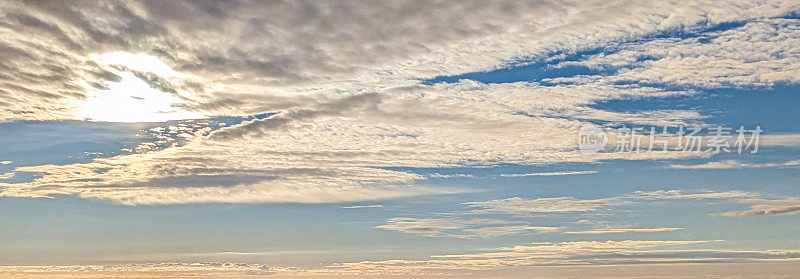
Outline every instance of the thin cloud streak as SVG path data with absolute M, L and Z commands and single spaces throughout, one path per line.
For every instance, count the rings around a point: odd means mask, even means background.
M 666 232 L 680 230 L 684 228 L 605 228 L 603 229 L 598 229 L 586 231 L 566 231 L 562 234 L 607 234 L 619 233 L 638 232 Z
M 501 174 L 498 176 L 505 177 L 518 177 L 539 176 L 556 176 L 577 175 L 581 175 L 594 174 L 598 172 L 596 171 L 562 171 L 560 172 L 539 172 L 535 173 L 513 174 Z

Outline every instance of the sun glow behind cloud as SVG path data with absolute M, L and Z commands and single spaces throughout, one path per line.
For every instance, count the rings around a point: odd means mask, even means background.
M 125 52 L 110 52 L 112 53 L 96 54 L 89 56 L 97 63 L 104 66 L 122 66 L 131 70 L 143 72 L 149 72 L 165 78 L 178 77 L 182 75 L 173 70 L 159 59 L 153 56 L 145 54 L 136 54 Z
M 76 114 L 77 118 L 107 122 L 162 122 L 171 120 L 194 119 L 203 117 L 202 113 L 185 110 L 175 105 L 185 103 L 175 94 L 159 90 L 130 71 L 151 73 L 162 78 L 173 78 L 182 76 L 157 58 L 149 55 L 120 52 L 115 52 L 106 54 L 91 56 L 96 62 L 120 77 L 119 81 L 109 83 L 108 89 L 103 90 L 91 89 L 88 93 L 89 97 L 79 105 Z

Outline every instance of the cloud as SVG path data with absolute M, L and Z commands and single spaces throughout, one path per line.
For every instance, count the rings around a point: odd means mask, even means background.
M 400 232 L 432 237 L 439 236 L 443 231 L 461 229 L 466 226 L 465 222 L 459 219 L 445 218 L 428 218 L 424 219 L 401 217 L 397 217 L 387 220 L 386 224 L 377 226 L 375 228 L 398 231 Z
M 275 267 L 259 264 L 219 262 L 178 263 L 138 263 L 103 265 L 23 266 L 0 266 L 0 275 L 11 278 L 20 277 L 53 276 L 61 278 L 106 278 L 111 277 L 126 278 L 132 274 L 131 278 L 138 277 L 170 277 L 174 276 L 209 277 L 219 278 L 224 277 L 230 277 L 274 275 L 278 273 L 294 273 L 302 270 L 297 268 Z
M 596 104 L 606 101 L 702 94 L 697 90 L 673 91 L 646 83 L 699 87 L 741 87 L 799 83 L 800 63 L 798 19 L 781 17 L 798 10 L 797 1 L 614 2 L 603 1 L 549 2 L 326 2 L 199 2 L 193 1 L 27 2 L 3 1 L 0 5 L 0 117 L 0 121 L 81 119 L 80 109 L 99 92 L 117 93 L 115 86 L 130 79 L 169 97 L 168 109 L 211 116 L 275 113 L 267 117 L 195 135 L 181 146 L 93 160 L 82 164 L 22 166 L 13 171 L 41 174 L 31 181 L 1 184 L 2 196 L 27 197 L 79 196 L 133 205 L 147 204 L 289 202 L 315 203 L 368 201 L 423 195 L 459 193 L 465 190 L 426 186 L 425 177 L 405 169 L 506 164 L 542 164 L 620 159 L 639 160 L 681 158 L 699 156 L 683 152 L 583 155 L 575 151 L 575 132 L 585 122 L 671 125 L 700 122 L 706 117 L 693 109 L 665 109 L 637 112 L 622 112 L 598 109 Z M 652 249 L 666 246 L 704 243 L 703 241 L 589 241 L 523 245 L 488 253 L 437 256 L 421 261 L 400 260 L 370 261 L 332 265 L 333 272 L 415 274 L 430 269 L 490 269 L 511 266 L 663 263 L 732 262 L 798 258 L 797 250 L 755 251 Z M 596 199 L 565 197 L 524 199 L 519 197 L 465 203 L 472 214 L 504 214 L 529 217 L 541 214 L 594 212 L 634 200 L 679 199 L 730 199 L 750 206 L 751 210 L 723 213 L 731 217 L 797 213 L 797 198 L 767 200 L 742 191 L 689 193 L 671 190 Z M 613 69 L 612 73 L 499 84 L 465 80 L 455 83 L 422 83 L 431 78 L 484 71 L 560 57 L 591 49 L 614 49 L 555 66 L 582 65 L 595 69 Z M 376 228 L 426 236 L 485 237 L 556 230 L 512 221 L 489 219 L 395 217 Z M 115 270 L 185 271 L 189 269 L 268 273 L 274 270 L 259 265 L 206 264 L 92 267 Z M 698 32 L 698 36 L 660 36 L 741 21 L 742 25 L 727 30 Z M 764 136 L 763 144 L 798 145 L 797 135 Z M 119 61 L 120 57 L 145 62 L 138 68 Z
M 799 19 L 778 16 L 745 21 L 740 26 L 733 22 L 729 27 L 714 31 L 704 31 L 702 25 L 681 30 L 685 36 L 668 36 L 640 42 L 623 43 L 613 50 L 592 56 L 582 61 L 563 62 L 560 66 L 575 65 L 582 65 L 594 68 L 608 68 L 621 69 L 616 74 L 606 77 L 609 82 L 658 83 L 662 84 L 685 85 L 700 88 L 770 86 L 783 83 L 798 83 L 800 70 L 796 53 L 800 53 L 800 48 L 795 47 L 800 41 Z M 713 29 L 713 25 L 705 27 Z
M 500 174 L 501 177 L 517 177 L 538 176 L 556 176 L 573 175 L 577 175 L 594 174 L 598 172 L 596 171 L 564 171 L 560 172 L 540 172 L 536 173 L 514 174 Z
M 471 174 L 446 174 L 435 173 L 428 175 L 428 177 L 435 178 L 470 178 L 475 177 Z
M 70 194 L 88 198 L 106 199 L 129 205 L 146 204 L 215 202 L 333 202 L 372 200 L 428 194 L 455 193 L 458 189 L 433 189 L 420 183 L 425 177 L 411 172 L 388 169 L 399 167 L 450 167 L 504 163 L 526 164 L 614 159 L 678 158 L 697 155 L 683 152 L 629 154 L 611 153 L 584 156 L 575 150 L 575 134 L 581 122 L 567 119 L 523 116 L 516 113 L 519 109 L 494 102 L 494 97 L 519 100 L 519 106 L 526 106 L 524 102 L 540 102 L 544 105 L 558 105 L 545 102 L 547 91 L 556 89 L 531 85 L 544 91 L 534 93 L 542 98 L 525 98 L 527 84 L 489 85 L 466 82 L 452 85 L 419 86 L 417 90 L 393 89 L 393 94 L 363 94 L 318 101 L 306 108 L 280 112 L 263 119 L 252 120 L 196 135 L 182 146 L 136 154 L 96 159 L 90 163 L 19 167 L 16 171 L 44 174 L 30 182 L 0 184 L 4 196 L 27 197 L 43 197 L 60 194 Z M 616 92 L 614 88 L 605 87 L 590 92 Z M 474 102 L 482 103 L 482 110 L 474 110 Z M 576 87 L 575 94 L 586 94 Z
M 763 267 L 767 261 L 783 261 L 793 263 L 800 260 L 800 250 L 737 250 L 689 248 L 711 242 L 699 240 L 628 240 L 610 241 L 577 241 L 554 243 L 536 243 L 496 249 L 490 252 L 434 255 L 425 260 L 410 260 L 398 259 L 337 263 L 315 269 L 305 269 L 294 267 L 268 266 L 261 264 L 212 262 L 190 263 L 138 263 L 101 265 L 39 266 L 0 266 L 0 276 L 14 278 L 27 278 L 33 276 L 55 276 L 63 278 L 152 277 L 184 276 L 224 278 L 240 278 L 244 276 L 283 276 L 346 277 L 360 275 L 413 275 L 442 276 L 454 272 L 490 271 L 494 277 L 505 268 L 537 267 L 550 267 L 559 266 L 588 268 L 612 265 L 627 268 L 643 264 L 669 264 L 671 268 L 680 268 L 684 264 L 690 264 L 694 270 L 701 264 L 733 263 L 737 264 L 756 263 Z
M 759 146 L 777 146 L 796 147 L 800 146 L 800 134 L 769 134 L 765 135 L 761 135 L 759 141 Z
M 540 226 L 512 225 L 507 226 L 489 226 L 476 228 L 472 228 L 464 229 L 465 232 L 470 233 L 464 236 L 460 236 L 463 238 L 482 237 L 482 238 L 509 235 L 514 235 L 523 233 L 528 232 L 554 232 L 560 229 L 556 227 Z
M 770 215 L 793 215 L 800 214 L 800 198 L 796 197 L 789 197 L 781 199 L 769 199 L 755 198 L 738 200 L 738 203 L 745 204 L 750 206 L 750 210 L 727 212 L 721 214 L 724 216 L 737 216 L 744 217 Z
M 619 204 L 620 200 L 615 198 L 594 199 L 582 200 L 569 197 L 526 199 L 516 197 L 506 199 L 478 202 L 471 202 L 463 203 L 474 209 L 468 212 L 475 214 L 507 214 L 523 216 L 534 216 L 540 213 L 551 213 L 582 212 L 593 211 L 601 208 L 607 206 Z
M 336 272 L 346 274 L 397 275 L 425 275 L 450 270 L 496 270 L 501 268 L 533 266 L 576 266 L 662 264 L 732 263 L 759 262 L 766 260 L 784 260 L 797 261 L 800 257 L 800 250 L 766 250 L 758 251 L 710 249 L 676 249 L 675 246 L 686 246 L 697 245 L 709 242 L 692 240 L 674 241 L 658 241 L 632 240 L 610 241 L 579 241 L 555 243 L 535 243 L 531 245 L 520 245 L 491 252 L 469 254 L 435 255 L 427 260 L 393 260 L 369 261 L 335 264 L 328 267 Z
M 117 78 L 103 66 L 119 63 L 120 58 L 150 55 L 159 60 L 139 59 L 151 66 L 133 70 L 150 72 L 163 78 L 178 77 L 171 80 L 177 95 L 187 99 L 186 105 L 210 115 L 245 114 L 282 110 L 303 104 L 304 96 L 293 96 L 285 92 L 304 94 L 316 91 L 364 90 L 416 83 L 419 79 L 499 68 L 519 59 L 540 57 L 556 51 L 567 53 L 700 24 L 718 24 L 730 21 L 761 19 L 787 14 L 797 9 L 792 1 L 770 1 L 766 3 L 743 3 L 736 1 L 707 1 L 689 4 L 683 3 L 611 3 L 600 1 L 584 1 L 572 3 L 523 3 L 512 1 L 485 3 L 450 2 L 446 4 L 406 2 L 386 3 L 334 2 L 231 3 L 123 1 L 98 4 L 87 2 L 42 3 L 12 2 L 3 3 L 2 31 L 10 35 L 2 38 L 4 66 L 2 105 L 7 108 L 0 119 L 66 119 L 74 117 L 70 111 L 85 97 L 87 89 L 102 88 Z M 773 35 L 767 27 L 754 23 L 746 29 L 723 33 L 720 40 L 703 48 L 692 45 L 685 60 L 660 59 L 661 64 L 687 63 L 705 53 L 721 55 L 729 53 L 709 46 L 722 45 L 727 49 L 742 43 L 761 63 L 749 63 L 747 68 L 772 69 L 774 74 L 758 76 L 765 80 L 791 80 L 791 72 L 784 69 L 796 66 L 791 59 L 765 55 L 782 48 L 792 50 L 794 34 L 787 28 Z M 681 75 L 682 71 L 670 71 L 655 66 L 646 74 L 632 77 L 649 78 L 653 75 Z M 680 77 L 705 81 L 701 75 L 685 73 Z M 747 71 L 735 71 L 727 75 L 749 75 Z M 747 37 L 755 31 L 768 36 Z M 714 72 L 726 70 L 723 63 Z M 592 15 L 602 10 L 603 18 Z M 164 65 L 174 71 L 163 71 Z
M 670 165 L 670 168 L 679 169 L 728 169 L 751 168 L 774 168 L 787 167 L 800 166 L 800 160 L 794 160 L 781 163 L 743 163 L 736 160 L 724 160 L 726 161 L 710 162 L 701 164 L 691 165 L 682 165 L 676 164 Z
M 605 224 L 604 227 L 588 230 L 568 230 L 564 227 L 536 226 L 528 225 L 531 217 L 562 217 L 572 213 L 581 213 L 582 217 L 599 212 L 610 212 L 613 207 L 636 202 L 651 202 L 655 200 L 695 200 L 722 199 L 738 203 L 749 204 L 752 209 L 748 211 L 722 213 L 726 216 L 750 216 L 772 214 L 794 214 L 800 212 L 796 198 L 788 198 L 784 200 L 766 200 L 758 198 L 757 194 L 741 191 L 731 191 L 721 192 L 701 191 L 687 192 L 676 190 L 660 190 L 656 191 L 638 191 L 634 193 L 595 199 L 579 199 L 572 197 L 561 197 L 526 199 L 517 197 L 484 201 L 465 202 L 467 210 L 448 214 L 458 217 L 436 218 L 395 217 L 387 220 L 385 224 L 374 227 L 377 228 L 430 237 L 450 237 L 461 238 L 490 237 L 519 234 L 530 231 L 541 232 L 563 231 L 563 234 L 582 234 L 591 235 L 639 232 L 669 232 L 683 229 L 676 227 L 637 228 L 626 226 L 613 227 L 606 221 L 581 219 L 575 224 Z M 476 215 L 505 216 L 501 219 L 489 219 L 467 218 Z
M 375 204 L 373 205 L 363 205 L 345 206 L 339 206 L 339 208 L 348 209 L 352 209 L 371 208 L 381 208 L 384 206 L 379 204 Z
M 450 218 L 423 218 L 395 217 L 387 220 L 385 224 L 374 227 L 380 229 L 396 231 L 409 234 L 413 234 L 430 237 L 442 237 L 442 236 L 459 238 L 490 237 L 502 235 L 516 234 L 528 231 L 550 231 L 557 230 L 557 228 L 514 225 L 509 226 L 503 224 L 514 224 L 520 222 L 492 219 L 472 219 Z M 493 226 L 495 225 L 504 225 L 502 226 Z
M 659 190 L 655 191 L 637 191 L 631 194 L 595 199 L 578 199 L 571 197 L 525 199 L 518 197 L 485 201 L 468 202 L 463 203 L 472 209 L 465 213 L 470 214 L 506 214 L 520 217 L 553 216 L 554 213 L 582 213 L 586 214 L 633 202 L 660 200 L 696 200 L 721 199 L 750 206 L 750 210 L 727 212 L 721 214 L 725 216 L 754 216 L 783 214 L 792 215 L 800 213 L 800 198 L 794 197 L 787 197 L 780 199 L 768 199 L 760 198 L 758 194 L 743 191 L 707 192 L 686 192 L 678 190 Z M 681 228 L 629 228 L 603 228 L 586 231 L 566 231 L 565 234 L 596 234 L 634 232 L 657 232 L 677 230 Z M 590 220 L 579 220 L 578 224 L 592 223 Z
M 689 193 L 685 193 L 679 190 L 658 190 L 649 192 L 645 191 L 638 191 L 634 194 L 629 196 L 630 198 L 637 199 L 651 200 L 654 199 L 732 199 L 749 198 L 757 196 L 756 194 L 748 192 L 740 191 L 712 192 Z
M 0 121 L 77 119 L 76 113 L 96 92 L 113 89 L 129 75 L 176 101 L 168 106 L 176 110 L 210 116 L 273 113 L 268 117 L 226 127 L 193 138 L 184 146 L 95 160 L 90 163 L 20 167 L 14 171 L 43 174 L 30 182 L 0 183 L 3 197 L 50 197 L 63 194 L 108 200 L 129 205 L 214 202 L 329 202 L 358 201 L 459 192 L 425 186 L 426 177 L 396 168 L 422 168 L 509 164 L 539 164 L 620 159 L 639 160 L 695 157 L 701 155 L 683 152 L 583 155 L 576 151 L 575 137 L 580 125 L 588 121 L 663 125 L 700 122 L 705 116 L 694 110 L 667 109 L 637 112 L 619 112 L 599 109 L 594 105 L 602 101 L 701 94 L 694 90 L 674 91 L 623 80 L 692 84 L 708 82 L 763 85 L 794 81 L 795 21 L 777 18 L 798 9 L 793 1 L 750 3 L 715 1 L 692 3 L 617 3 L 585 1 L 570 3 L 522 3 L 514 1 L 483 3 L 352 2 L 208 3 L 190 1 L 89 3 L 53 2 L 35 4 L 9 1 L 2 3 L 0 55 L 3 59 L 0 87 Z M 423 83 L 431 78 L 491 70 L 547 59 L 556 61 L 572 53 L 620 44 L 628 51 L 594 57 L 586 64 L 615 67 L 639 51 L 634 44 L 665 52 L 647 65 L 599 77 L 491 84 L 466 79 L 456 83 Z M 659 39 L 658 34 L 733 21 L 748 21 L 747 25 L 714 35 L 715 44 L 698 45 L 681 39 Z M 742 62 L 731 50 L 742 46 L 755 59 L 744 68 L 727 65 Z M 700 74 L 685 70 L 701 66 L 714 67 Z M 123 60 L 145 61 L 134 68 Z M 704 61 L 719 55 L 719 63 Z
M 584 231 L 566 231 L 562 233 L 567 234 L 608 234 L 616 233 L 639 232 L 660 232 L 675 231 L 683 228 L 671 228 L 665 227 L 663 228 L 609 228 L 599 229 Z

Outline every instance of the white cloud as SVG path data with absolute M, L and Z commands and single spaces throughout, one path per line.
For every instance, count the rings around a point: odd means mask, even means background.
M 520 222 L 492 219 L 472 219 L 450 218 L 423 218 L 395 217 L 387 220 L 385 224 L 374 227 L 380 229 L 396 231 L 409 234 L 413 234 L 430 237 L 453 237 L 458 238 L 489 237 L 501 235 L 516 234 L 528 231 L 547 231 L 556 230 L 558 228 L 525 226 L 515 225 L 509 226 L 503 224 L 514 224 Z M 503 226 L 493 226 L 495 225 L 505 225 Z
M 271 117 L 235 125 L 193 139 L 185 146 L 96 160 L 90 163 L 20 167 L 15 171 L 44 173 L 32 182 L 0 184 L 3 196 L 38 197 L 66 194 L 132 204 L 219 202 L 334 202 L 373 200 L 427 194 L 453 193 L 458 190 L 426 188 L 423 176 L 386 167 L 448 167 L 472 165 L 590 162 L 609 159 L 662 159 L 701 156 L 686 152 L 583 155 L 575 151 L 576 131 L 585 120 L 659 125 L 698 122 L 705 117 L 696 111 L 670 109 L 625 113 L 596 109 L 593 104 L 608 100 L 700 94 L 694 91 L 670 91 L 653 87 L 614 84 L 615 80 L 661 81 L 685 84 L 708 82 L 766 84 L 793 81 L 796 31 L 791 21 L 772 18 L 798 9 L 793 1 L 750 3 L 715 1 L 692 3 L 617 3 L 585 1 L 544 5 L 512 1 L 485 3 L 453 2 L 444 7 L 421 3 L 287 2 L 276 5 L 146 1 L 100 5 L 59 1 L 35 6 L 12 2 L 3 2 L 0 45 L 7 69 L 0 79 L 0 120 L 39 120 L 72 119 L 92 90 L 105 90 L 121 77 L 107 67 L 133 74 L 156 90 L 181 100 L 174 109 L 206 115 L 238 115 L 275 112 Z M 709 46 L 651 39 L 644 45 L 665 52 L 652 65 L 604 78 L 543 85 L 535 82 L 484 84 L 467 80 L 453 84 L 424 85 L 419 81 L 435 77 L 502 68 L 520 60 L 538 59 L 556 52 L 567 53 L 615 44 L 651 34 L 703 24 L 716 24 L 737 20 L 754 21 L 741 28 L 720 33 Z M 725 65 L 742 62 L 731 50 L 741 46 L 758 61 L 736 68 Z M 590 61 L 613 66 L 628 56 L 623 52 Z M 685 69 L 705 65 L 714 69 L 698 74 Z M 704 61 L 715 54 L 721 62 L 715 64 Z M 788 55 L 771 57 L 779 49 L 785 49 Z
M 469 234 L 465 235 L 460 236 L 464 238 L 481 237 L 492 237 L 508 235 L 514 235 L 523 233 L 528 232 L 554 232 L 560 229 L 556 227 L 540 226 L 512 225 L 506 226 L 489 226 L 476 228 L 472 228 L 464 229 L 464 233 L 465 232 Z
M 739 1 L 704 1 L 692 3 L 611 3 L 603 1 L 584 1 L 572 3 L 522 3 L 514 1 L 486 3 L 450 3 L 445 6 L 422 3 L 308 3 L 250 4 L 219 3 L 130 1 L 106 5 L 73 2 L 38 5 L 11 2 L 3 4 L 3 41 L 9 69 L 4 77 L 5 107 L 1 119 L 72 119 L 72 110 L 86 95 L 87 87 L 101 89 L 116 78 L 105 66 L 122 65 L 134 70 L 169 79 L 168 87 L 187 100 L 185 105 L 209 115 L 249 114 L 300 107 L 321 92 L 325 94 L 346 94 L 417 84 L 420 79 L 500 68 L 514 61 L 536 58 L 558 51 L 566 53 L 608 45 L 676 29 L 690 29 L 699 24 L 718 24 L 731 21 L 758 20 L 742 28 L 723 32 L 714 44 L 698 45 L 686 42 L 665 54 L 643 73 L 634 72 L 619 74 L 625 78 L 681 80 L 694 78 L 693 83 L 705 82 L 710 74 L 673 70 L 668 66 L 688 64 L 691 58 L 720 56 L 739 63 L 731 49 L 746 50 L 760 63 L 744 63 L 749 71 L 707 63 L 689 64 L 695 66 L 715 67 L 711 78 L 753 80 L 751 71 L 771 71 L 771 75 L 761 74 L 755 82 L 791 79 L 791 70 L 796 68 L 792 55 L 768 56 L 781 49 L 793 51 L 794 30 L 789 26 L 776 31 L 770 26 L 783 23 L 765 19 L 798 10 L 793 1 L 768 1 L 764 3 L 743 3 Z M 612 66 L 627 55 L 615 55 L 603 62 Z M 659 50 L 661 40 L 653 40 L 648 47 Z
M 544 216 L 553 217 L 563 213 L 571 213 L 594 214 L 608 210 L 614 207 L 635 202 L 646 202 L 656 200 L 671 200 L 682 199 L 693 200 L 722 199 L 742 203 L 764 201 L 757 198 L 758 194 L 742 191 L 727 191 L 723 192 L 703 191 L 688 192 L 677 190 L 659 190 L 655 191 L 636 191 L 635 193 L 595 199 L 579 199 L 572 197 L 559 197 L 527 199 L 516 197 L 484 201 L 464 202 L 469 209 L 466 214 L 481 214 L 485 215 L 500 214 L 505 214 L 523 218 Z M 572 234 L 597 232 L 602 233 L 644 231 L 664 231 L 673 230 L 678 228 L 644 228 L 640 229 L 622 228 L 604 228 L 593 231 L 572 232 Z M 793 201 L 790 197 L 787 201 L 780 202 L 776 201 L 775 205 L 782 204 L 788 206 Z M 579 220 L 578 224 L 593 223 L 589 220 Z
M 278 273 L 294 273 L 302 270 L 296 268 L 274 267 L 258 264 L 219 262 L 200 262 L 198 263 L 139 263 L 104 265 L 59 265 L 47 266 L 0 266 L 0 275 L 6 278 L 29 277 L 36 277 L 40 276 L 47 277 L 70 278 L 106 278 L 110 277 L 121 278 L 129 278 L 183 277 L 220 278 L 225 277 L 234 278 L 246 275 L 255 276 L 274 275 Z
M 471 174 L 446 174 L 435 173 L 428 175 L 428 177 L 435 178 L 470 178 L 475 177 Z
M 514 2 L 472 3 L 453 2 L 445 6 L 421 3 L 362 3 L 358 2 L 249 4 L 141 1 L 101 5 L 69 2 L 34 5 L 13 2 L 3 3 L 3 32 L 9 34 L 2 39 L 9 74 L 3 77 L 4 107 L 0 119 L 61 119 L 74 117 L 71 111 L 85 96 L 87 87 L 102 88 L 117 77 L 102 67 L 136 59 L 140 65 L 132 70 L 151 72 L 160 77 L 181 76 L 169 82 L 176 94 L 188 99 L 187 105 L 211 115 L 243 114 L 282 110 L 302 105 L 309 96 L 297 96 L 286 92 L 305 94 L 312 92 L 358 91 L 414 84 L 420 79 L 496 68 L 519 58 L 540 55 L 559 47 L 571 51 L 630 37 L 708 21 L 717 23 L 728 20 L 786 14 L 793 6 L 778 1 L 764 5 L 713 2 L 688 4 L 666 3 L 662 4 L 589 2 L 542 4 Z M 596 11 L 603 11 L 604 17 L 592 16 Z
M 616 159 L 678 158 L 698 155 L 684 152 L 646 153 L 637 154 L 607 153 L 584 156 L 576 151 L 575 136 L 581 121 L 558 118 L 522 116 L 516 112 L 539 101 L 544 106 L 561 106 L 544 100 L 548 94 L 558 94 L 555 88 L 529 84 L 488 85 L 465 82 L 452 85 L 421 86 L 411 89 L 393 89 L 391 94 L 367 94 L 350 96 L 317 103 L 307 108 L 281 112 L 266 118 L 221 128 L 208 134 L 198 134 L 183 146 L 137 154 L 97 159 L 90 163 L 20 167 L 16 171 L 45 173 L 31 182 L 2 184 L 4 196 L 41 197 L 57 194 L 74 194 L 87 198 L 101 198 L 132 205 L 143 204 L 215 202 L 331 202 L 373 200 L 424 194 L 453 193 L 457 189 L 432 189 L 418 184 L 426 177 L 405 171 L 383 169 L 383 167 L 447 167 L 504 163 L 525 164 Z M 618 93 L 614 87 L 593 87 L 592 92 Z M 576 95 L 585 94 L 581 89 L 564 86 Z M 526 98 L 537 93 L 541 98 Z M 482 104 L 477 111 L 474 106 L 476 102 Z
M 796 197 L 788 197 L 781 199 L 769 199 L 755 198 L 738 200 L 738 203 L 749 205 L 750 209 L 742 211 L 725 212 L 721 215 L 728 216 L 751 216 L 774 215 L 793 215 L 800 214 L 800 198 Z
M 505 248 L 499 248 L 489 252 L 465 254 L 448 254 L 434 255 L 424 260 L 407 260 L 399 259 L 336 263 L 323 268 L 306 269 L 258 264 L 210 262 L 192 263 L 141 263 L 98 265 L 30 266 L 0 266 L 0 276 L 12 278 L 47 277 L 56 276 L 60 278 L 163 277 L 187 276 L 209 278 L 237 278 L 252 276 L 264 276 L 293 277 L 302 276 L 325 277 L 348 277 L 360 275 L 416 275 L 440 277 L 456 271 L 465 272 L 467 276 L 476 271 L 488 271 L 495 277 L 506 268 L 563 266 L 589 268 L 611 265 L 618 267 L 632 268 L 640 264 L 669 264 L 671 269 L 682 268 L 682 264 L 690 264 L 693 270 L 703 263 L 735 263 L 739 265 L 746 263 L 757 263 L 762 267 L 768 262 L 789 262 L 793 264 L 800 259 L 800 250 L 745 250 L 689 248 L 712 241 L 686 240 L 659 240 L 655 241 L 635 240 L 610 241 L 578 241 L 554 243 L 535 243 Z
M 719 199 L 751 205 L 751 210 L 738 212 L 725 212 L 724 216 L 751 216 L 773 214 L 793 214 L 800 213 L 800 205 L 797 198 L 788 198 L 781 200 L 766 200 L 759 198 L 757 194 L 743 191 L 731 191 L 721 192 L 701 191 L 687 192 L 676 190 L 660 190 L 656 191 L 638 191 L 632 194 L 620 195 L 606 198 L 590 199 L 577 199 L 573 197 L 563 197 L 524 199 L 519 197 L 462 203 L 468 207 L 466 212 L 450 213 L 460 217 L 434 218 L 395 217 L 390 219 L 384 224 L 375 228 L 431 237 L 439 237 L 443 236 L 460 238 L 489 237 L 518 234 L 530 231 L 547 232 L 562 230 L 564 234 L 584 234 L 591 235 L 640 232 L 666 232 L 679 230 L 683 228 L 671 227 L 639 228 L 627 226 L 612 226 L 608 221 L 583 219 L 575 223 L 579 225 L 594 224 L 604 224 L 606 226 L 589 230 L 568 230 L 564 227 L 532 226 L 525 220 L 534 217 L 560 217 L 568 213 L 581 213 L 583 217 L 600 212 L 609 212 L 614 207 L 635 202 L 651 202 L 655 200 L 698 200 Z M 464 217 L 477 215 L 508 215 L 503 220 L 493 219 L 472 219 Z
M 535 173 L 513 174 L 500 174 L 501 177 L 517 177 L 538 176 L 556 176 L 573 175 L 577 175 L 594 174 L 598 172 L 596 171 L 562 171 L 558 172 L 539 172 Z
M 796 147 L 800 146 L 800 134 L 767 134 L 760 136 L 759 145 L 762 146 L 779 146 Z
M 598 229 L 583 231 L 566 231 L 562 233 L 567 234 L 607 234 L 617 233 L 640 232 L 662 232 L 675 231 L 683 228 L 674 228 L 664 227 L 662 228 L 608 228 Z
M 691 165 L 684 165 L 676 164 L 670 165 L 670 168 L 679 169 L 728 169 L 751 168 L 776 168 L 787 167 L 800 166 L 800 160 L 795 160 L 779 163 L 743 163 L 737 160 L 724 160 L 726 161 L 709 162 L 701 164 Z
M 501 268 L 532 266 L 593 266 L 597 265 L 676 264 L 691 263 L 759 262 L 765 260 L 784 260 L 797 261 L 800 257 L 800 250 L 769 250 L 757 251 L 698 249 L 676 249 L 675 246 L 697 245 L 709 242 L 689 240 L 679 241 L 661 241 L 623 240 L 621 241 L 579 241 L 556 243 L 535 243 L 531 245 L 520 245 L 491 252 L 469 254 L 435 255 L 428 260 L 394 260 L 368 261 L 336 264 L 329 267 L 334 272 L 348 274 L 394 275 L 417 275 L 434 274 L 449 270 L 491 270 L 496 271 Z
M 660 38 L 639 42 L 622 44 L 618 52 L 598 54 L 580 62 L 566 62 L 561 65 L 579 64 L 595 68 L 614 67 L 622 68 L 618 74 L 607 77 L 609 82 L 620 81 L 685 85 L 704 88 L 727 87 L 771 86 L 782 83 L 800 83 L 800 61 L 797 57 L 800 52 L 800 30 L 797 19 L 774 18 L 762 18 L 747 22 L 742 26 L 729 30 L 706 32 L 687 30 L 701 34 L 684 38 Z M 642 62 L 641 57 L 649 57 Z
M 627 197 L 635 199 L 643 199 L 647 200 L 652 199 L 730 199 L 749 198 L 757 196 L 756 194 L 748 192 L 740 191 L 715 192 L 685 193 L 679 190 L 659 190 L 650 192 L 644 191 L 638 191 L 634 194 Z
M 474 209 L 469 213 L 478 214 L 509 214 L 523 216 L 534 216 L 541 213 L 556 213 L 593 211 L 607 206 L 619 204 L 620 200 L 616 198 L 593 199 L 583 200 L 567 197 L 548 198 L 524 199 L 518 197 L 508 198 L 509 199 L 494 200 L 479 202 L 471 202 L 463 203 Z
M 433 237 L 439 236 L 443 231 L 461 229 L 467 225 L 462 220 L 449 218 L 425 218 L 425 219 L 401 217 L 396 217 L 388 220 L 386 224 L 381 225 L 374 227 L 380 229 L 397 231 L 405 233 L 416 234 L 424 236 Z
M 379 204 L 375 204 L 373 205 L 363 205 L 345 206 L 339 206 L 339 208 L 348 209 L 352 209 L 371 208 L 381 208 L 384 206 Z

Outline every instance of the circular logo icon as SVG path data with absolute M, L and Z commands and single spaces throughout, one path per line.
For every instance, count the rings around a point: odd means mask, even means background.
M 578 137 L 578 146 L 581 153 L 586 154 L 593 154 L 598 152 L 604 149 L 608 141 L 608 138 L 604 130 L 600 127 L 596 125 L 592 124 L 582 124 L 579 130 Z

